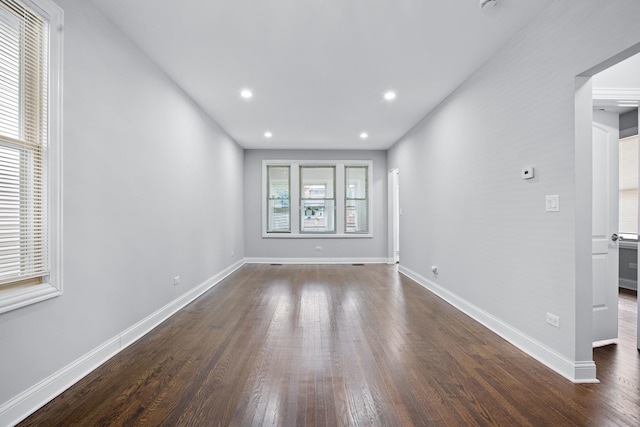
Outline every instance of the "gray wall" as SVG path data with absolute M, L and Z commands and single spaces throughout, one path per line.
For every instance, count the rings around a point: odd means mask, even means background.
M 637 290 L 637 249 L 631 248 L 620 247 L 619 252 L 619 269 L 620 287 Z
M 126 329 L 195 286 L 220 272 L 244 256 L 242 181 L 243 150 L 207 116 L 161 71 L 87 1 L 56 0 L 65 12 L 64 52 L 64 177 L 63 196 L 64 294 L 56 298 L 0 315 L 0 405 Z M 180 274 L 182 284 L 174 287 L 172 278 Z M 229 255 L 235 249 L 235 259 Z
M 246 256 L 250 258 L 279 258 L 283 260 L 299 258 L 387 258 L 387 172 L 385 151 L 334 151 L 272 150 L 246 150 L 244 165 L 245 176 L 244 183 L 245 207 L 245 244 Z M 373 224 L 373 238 L 332 238 L 302 239 L 262 238 L 261 223 L 262 177 L 262 161 L 271 159 L 308 160 L 373 160 L 373 181 L 371 185 Z M 322 246 L 322 251 L 316 251 L 315 246 Z
M 575 146 L 575 77 L 640 41 L 640 2 L 627 0 L 603 3 L 596 0 L 580 1 L 556 1 L 435 110 L 420 122 L 389 151 L 388 167 L 400 169 L 400 203 L 403 210 L 400 234 L 401 265 L 429 279 L 531 339 L 571 361 L 590 360 L 590 272 L 583 271 L 590 263 L 590 142 L 587 137 L 584 146 Z M 545 213 L 545 195 L 560 195 L 560 212 Z M 537 177 L 526 181 L 520 178 L 521 168 L 534 165 Z M 551 327 L 545 320 L 547 311 L 560 316 L 560 328 Z M 439 265 L 437 278 L 430 271 L 430 265 Z M 626 30 L 603 32 L 602 28 L 622 28 Z M 582 187 L 576 186 L 576 179 L 585 181 Z

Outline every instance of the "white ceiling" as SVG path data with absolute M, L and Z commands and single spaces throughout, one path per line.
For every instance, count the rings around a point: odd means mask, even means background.
M 481 9 L 477 0 L 108 0 L 91 0 L 103 13 L 162 68 L 218 123 L 244 148 L 361 149 L 386 149 L 393 144 L 554 0 L 498 0 L 497 6 Z M 238 95 L 243 88 L 250 88 L 255 96 L 247 101 Z M 382 95 L 388 90 L 397 91 L 397 98 L 390 103 Z M 360 132 L 368 132 L 368 140 L 359 139 Z M 263 137 L 267 129 L 273 133 L 271 140 Z

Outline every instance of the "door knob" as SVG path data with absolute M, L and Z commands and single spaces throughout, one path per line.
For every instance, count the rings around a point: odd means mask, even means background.
M 619 238 L 618 234 L 614 233 L 613 235 L 612 233 L 611 240 L 615 242 L 615 241 L 619 240 Z

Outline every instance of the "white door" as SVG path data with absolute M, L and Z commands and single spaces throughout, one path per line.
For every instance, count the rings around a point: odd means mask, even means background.
M 617 240 L 618 226 L 618 205 L 619 191 L 618 178 L 619 160 L 618 156 L 619 136 L 618 115 L 594 110 L 593 137 L 593 205 L 592 242 L 593 274 L 593 341 L 612 340 L 618 338 L 618 244 Z
M 394 262 L 399 264 L 400 258 L 399 233 L 400 220 L 399 215 L 400 215 L 399 198 L 399 173 L 397 168 L 393 172 L 393 178 L 392 182 L 393 190 L 393 201 L 392 199 L 393 207 L 393 221 L 394 235 L 393 244 Z
M 399 263 L 399 192 L 398 169 L 391 169 L 388 174 L 388 240 L 389 244 L 388 249 L 388 262 L 394 264 Z

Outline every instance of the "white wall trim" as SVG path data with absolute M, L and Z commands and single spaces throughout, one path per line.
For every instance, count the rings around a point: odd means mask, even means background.
M 23 420 L 101 365 L 159 325 L 174 314 L 241 267 L 245 264 L 245 260 L 240 260 L 219 273 L 206 280 L 197 286 L 148 316 L 51 375 L 8 401 L 0 405 L 0 426 L 12 426 Z
M 629 101 L 636 101 L 640 100 L 640 89 L 634 88 L 604 88 L 606 87 L 596 88 L 594 87 L 592 90 L 594 100 L 606 100 Z
M 636 240 L 620 240 L 618 241 L 619 245 L 619 248 L 631 249 L 636 250 L 638 249 L 638 241 Z
M 500 336 L 519 349 L 574 383 L 598 383 L 596 376 L 596 367 L 594 361 L 571 361 L 562 355 L 490 314 L 430 280 L 400 264 L 399 272 L 435 294 L 459 310 Z
M 637 290 L 638 288 L 638 284 L 636 280 L 627 279 L 623 278 L 619 278 L 619 287 L 630 290 Z
M 253 258 L 245 258 L 245 262 L 248 264 L 384 264 L 388 263 L 388 258 L 352 258 L 348 257 L 342 258 L 267 258 L 255 257 Z

